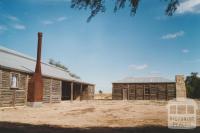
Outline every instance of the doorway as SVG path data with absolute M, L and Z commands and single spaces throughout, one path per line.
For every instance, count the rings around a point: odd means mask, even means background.
M 128 90 L 127 89 L 123 89 L 123 100 L 128 100 Z
M 69 82 L 62 81 L 62 95 L 61 99 L 64 100 L 70 100 L 71 98 L 71 83 Z

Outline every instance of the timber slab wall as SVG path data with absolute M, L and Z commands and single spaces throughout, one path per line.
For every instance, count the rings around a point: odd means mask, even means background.
M 93 100 L 94 98 L 95 89 L 93 85 L 83 85 L 83 87 L 81 95 L 81 100 Z
M 26 105 L 27 100 L 27 96 L 28 84 L 31 77 L 30 75 L 23 73 L 15 71 L 6 70 L 2 69 L 1 71 L 0 69 L 0 107 L 5 107 L 22 106 Z M 43 77 L 43 103 L 59 103 L 61 100 L 61 81 L 59 80 Z M 17 79 L 18 87 L 16 88 L 11 88 L 11 74 L 14 73 L 18 75 L 18 81 Z
M 57 80 L 49 78 L 44 78 L 43 81 L 43 102 L 46 103 L 59 103 L 61 100 L 61 81 L 59 80 Z
M 22 106 L 26 105 L 27 101 L 28 86 L 32 75 L 30 74 L 25 73 L 8 69 L 6 69 L 0 68 L 0 107 L 7 107 Z M 57 103 L 61 102 L 62 92 L 62 80 L 55 79 L 46 77 L 43 77 L 43 103 Z M 80 84 L 81 83 L 75 83 L 74 86 L 74 92 L 73 96 L 75 101 L 76 100 L 78 96 L 79 98 L 77 99 L 84 100 L 93 100 L 94 98 L 94 93 L 95 87 L 94 85 L 82 84 L 82 89 Z M 14 74 L 18 75 L 17 81 L 18 87 L 16 88 L 12 88 L 11 85 L 11 74 Z M 71 88 L 67 88 L 70 89 L 71 91 Z
M 25 105 L 26 101 L 27 92 L 28 86 L 28 75 L 24 73 L 17 72 L 6 70 L 0 70 L 0 107 L 6 107 L 17 106 L 21 106 Z M 18 87 L 16 88 L 11 88 L 10 86 L 11 78 L 11 74 L 14 73 L 18 75 Z
M 113 83 L 112 95 L 112 99 L 115 100 L 168 100 L 172 99 L 176 97 L 176 84 L 174 83 L 137 83 Z

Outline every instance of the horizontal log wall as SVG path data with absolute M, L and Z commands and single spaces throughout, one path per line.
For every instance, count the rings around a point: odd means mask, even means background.
M 73 83 L 73 100 L 80 100 L 81 94 L 81 84 L 79 83 Z
M 95 89 L 94 85 L 88 85 L 88 88 L 89 92 L 88 90 L 89 96 L 89 100 L 93 100 L 94 98 Z
M 150 84 L 150 100 L 156 100 L 157 98 L 157 88 L 156 84 Z
M 157 96 L 158 98 L 156 99 L 162 100 L 166 100 L 166 96 L 167 98 L 166 93 L 166 84 L 158 84 L 157 87 L 157 93 L 158 91 Z
M 50 99 L 51 93 L 51 88 L 52 84 L 51 86 L 52 83 L 50 78 L 43 78 L 43 103 L 50 103 L 51 102 L 50 100 L 51 98 Z
M 51 99 L 51 103 L 59 103 L 61 100 L 61 81 L 53 79 L 52 80 L 52 90 Z
M 144 95 L 144 88 L 143 90 L 144 85 L 142 84 L 136 84 L 136 100 L 143 100 L 144 98 L 143 99 Z
M 25 105 L 27 101 L 27 97 L 28 83 L 30 80 L 31 79 L 31 75 L 19 72 L 14 72 L 10 70 L 1 70 L 0 68 L 0 107 L 4 107 L 21 106 Z M 53 79 L 51 78 L 43 77 L 43 103 L 59 103 L 61 100 L 61 95 L 62 81 L 60 80 Z M 82 89 L 81 98 L 83 100 L 90 100 L 94 99 L 94 92 L 95 88 L 94 85 L 82 85 Z M 11 77 L 11 73 L 15 73 L 18 74 L 18 88 L 11 88 L 10 85 Z
M 176 88 L 175 83 L 157 83 L 151 84 L 153 83 L 135 84 L 131 84 L 115 83 L 117 84 L 113 84 L 112 95 L 112 99 L 115 100 L 122 100 L 123 98 L 123 89 L 127 89 L 128 91 L 128 100 L 168 100 L 172 99 L 176 97 Z
M 28 81 L 29 81 L 31 77 L 30 75 L 19 72 L 12 71 L 10 70 L 6 70 L 2 69 L 1 71 L 0 69 L 0 107 L 8 107 L 19 106 L 23 106 L 26 104 L 27 100 Z M 43 78 L 43 101 L 45 103 L 57 103 L 61 101 L 61 81 L 53 79 L 47 78 Z M 11 78 L 11 74 L 14 73 L 18 75 L 18 88 L 11 88 L 10 86 Z
M 94 98 L 94 93 L 95 89 L 94 85 L 82 85 L 82 91 L 81 96 L 81 100 L 93 100 Z
M 167 84 L 167 99 L 169 100 L 175 98 L 176 98 L 176 85 L 174 84 Z
M 129 91 L 128 89 L 129 95 L 129 100 L 135 100 L 136 98 L 136 92 L 135 85 L 131 84 L 129 86 Z
M 2 87 L 2 70 L 0 70 L 0 90 Z
M 11 72 L 7 71 L 2 70 L 1 75 L 2 79 L 1 77 L 2 80 L 1 81 L 2 87 L 0 89 L 0 95 L 1 93 L 0 98 L 0 106 L 3 107 L 7 107 L 14 106 L 14 90 L 11 90 L 10 85 L 10 73 Z
M 1 69 L 0 72 L 0 107 L 6 107 L 17 106 L 21 106 L 25 105 L 26 101 L 26 97 L 27 87 L 27 82 L 26 82 L 28 77 L 27 74 L 22 73 L 8 70 Z M 16 88 L 11 88 L 10 81 L 11 83 L 11 74 L 14 73 L 18 75 L 18 87 Z
M 43 103 L 59 103 L 61 100 L 61 82 L 62 81 L 53 79 L 47 78 L 43 78 Z
M 123 98 L 123 93 L 122 89 L 128 89 L 128 84 L 113 84 L 112 95 L 112 99 L 115 100 L 122 100 Z

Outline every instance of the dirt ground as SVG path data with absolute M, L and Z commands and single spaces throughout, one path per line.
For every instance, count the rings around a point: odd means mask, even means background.
M 94 99 L 97 100 L 111 100 L 112 98 L 112 94 L 108 93 L 104 93 L 102 94 L 95 94 L 95 95 Z
M 33 125 L 36 126 L 43 125 L 64 128 L 77 129 L 75 128 L 81 129 L 80 128 L 84 129 L 88 128 L 103 128 L 114 129 L 118 128 L 123 129 L 123 128 L 130 129 L 128 128 L 149 127 L 167 127 L 167 107 L 166 109 L 167 102 L 163 101 L 123 101 L 101 100 L 95 100 L 93 101 L 84 101 L 64 102 L 57 104 L 44 104 L 43 107 L 37 108 L 26 107 L 4 108 L 0 108 L 0 129 L 8 126 L 10 130 L 9 125 L 15 125 L 20 123 Z M 197 119 L 198 127 L 200 124 L 200 115 L 198 111 L 198 121 Z M 200 105 L 200 101 L 198 101 L 199 106 Z

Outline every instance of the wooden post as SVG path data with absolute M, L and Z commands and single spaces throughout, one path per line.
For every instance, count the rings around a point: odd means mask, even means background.
M 73 82 L 71 82 L 71 103 L 73 100 Z
M 60 81 L 60 103 L 62 100 L 62 81 Z
M 129 88 L 130 88 L 128 83 L 128 88 L 127 93 L 128 97 L 127 95 L 127 100 L 129 100 Z
M 158 101 L 159 99 L 159 88 L 160 87 L 156 86 L 156 95 Z
M 54 79 L 50 79 L 50 88 L 49 93 L 50 91 L 49 96 L 50 94 L 49 99 L 50 97 L 49 102 L 50 103 L 52 103 L 52 88 L 53 82 L 52 84 L 53 80 Z
M 28 87 L 29 79 L 29 75 L 27 75 L 26 78 L 25 93 L 25 105 L 27 105 L 27 101 L 28 93 Z
M 145 96 L 144 95 L 145 95 L 144 90 L 145 92 L 145 84 L 143 84 L 143 96 L 143 100 L 145 100 Z
M 136 84 L 134 84 L 135 91 L 134 89 L 135 93 L 135 101 L 136 99 Z
M 0 89 L 2 89 L 2 70 L 0 70 Z
M 82 99 L 82 84 L 81 82 L 80 93 L 80 102 Z
M 168 94 L 167 83 L 166 84 L 165 90 L 166 96 L 166 100 L 168 100 Z
M 89 86 L 87 85 L 86 95 L 86 99 L 88 103 L 89 97 Z

